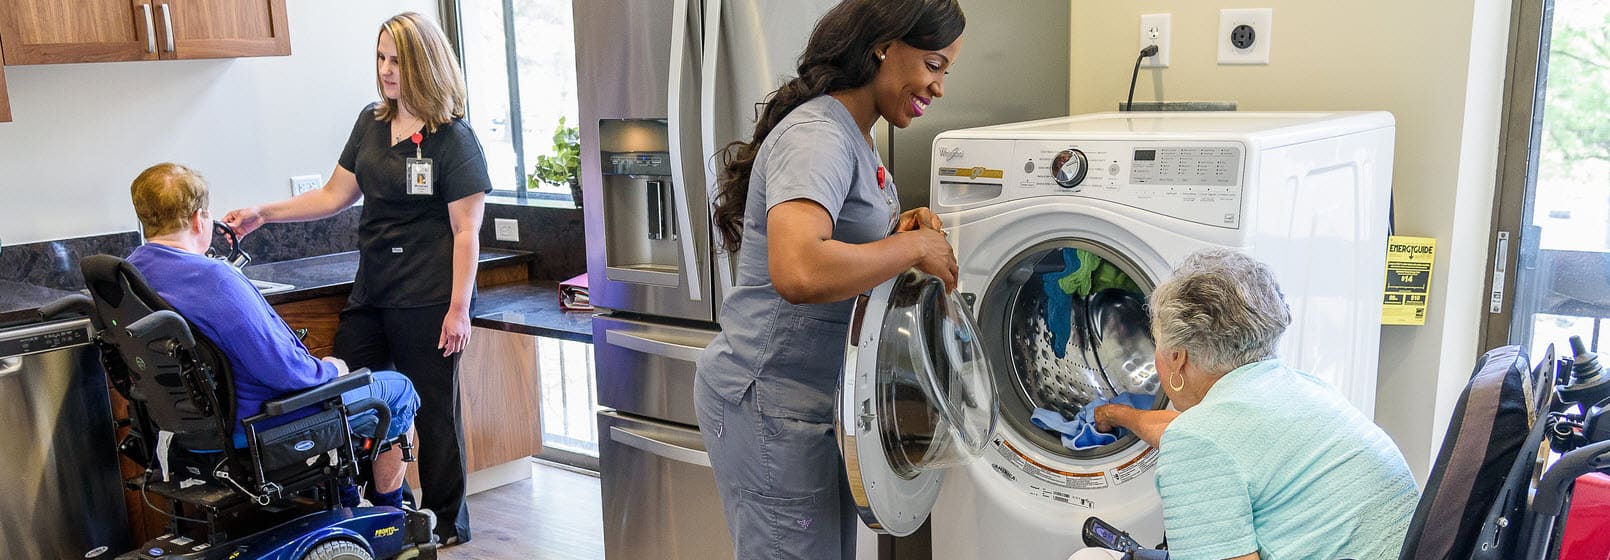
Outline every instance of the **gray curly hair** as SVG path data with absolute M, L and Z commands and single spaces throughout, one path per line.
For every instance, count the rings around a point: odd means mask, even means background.
M 1174 272 L 1174 276 L 1155 289 L 1149 297 L 1154 337 L 1159 348 L 1185 350 L 1193 364 L 1212 374 L 1221 375 L 1246 364 L 1274 357 L 1276 344 L 1291 321 L 1290 311 L 1271 269 L 1266 265 L 1244 254 L 1224 249 L 1210 249 L 1191 254 Z

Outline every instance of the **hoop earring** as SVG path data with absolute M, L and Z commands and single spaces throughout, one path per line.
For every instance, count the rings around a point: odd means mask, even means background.
M 1170 376 L 1169 383 L 1169 388 L 1176 392 L 1182 391 L 1184 387 L 1184 381 L 1181 375 L 1177 372 Z M 1179 384 L 1175 384 L 1175 379 L 1179 379 Z

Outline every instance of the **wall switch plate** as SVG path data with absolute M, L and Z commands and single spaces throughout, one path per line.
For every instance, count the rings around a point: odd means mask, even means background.
M 1266 65 L 1270 63 L 1270 53 L 1272 38 L 1272 8 L 1257 8 L 1255 9 L 1221 9 L 1221 18 L 1217 40 L 1217 57 L 1219 65 Z
M 1144 14 L 1140 16 L 1139 50 L 1154 44 L 1158 47 L 1158 54 L 1142 59 L 1141 68 L 1160 68 L 1169 67 L 1171 14 Z
M 518 225 L 518 221 L 515 219 L 495 218 L 494 223 L 495 239 L 499 241 L 510 242 L 519 242 Z
M 293 176 L 289 179 L 293 196 L 299 195 L 322 187 L 322 176 L 318 174 L 309 175 Z

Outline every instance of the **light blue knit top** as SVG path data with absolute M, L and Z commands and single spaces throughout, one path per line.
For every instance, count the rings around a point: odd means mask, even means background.
M 1384 432 L 1354 408 L 1325 382 L 1272 360 L 1245 365 L 1224 375 L 1208 392 L 1201 403 L 1180 414 L 1162 433 L 1156 483 L 1164 505 L 1166 537 L 1174 560 L 1222 560 L 1258 551 L 1263 560 L 1310 560 L 1348 558 L 1359 560 L 1396 559 L 1418 499 L 1418 489 L 1401 453 Z

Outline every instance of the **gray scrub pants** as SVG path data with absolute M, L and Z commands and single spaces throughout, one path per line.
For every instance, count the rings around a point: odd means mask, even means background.
M 835 439 L 833 425 L 765 415 L 766 403 L 758 402 L 753 385 L 736 405 L 728 401 L 702 382 L 696 383 L 695 402 L 703 439 L 707 448 L 738 560 L 851 560 L 855 557 L 856 517 L 845 471 Z

